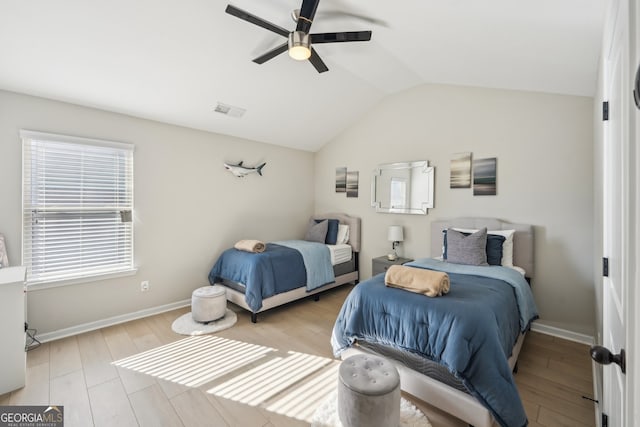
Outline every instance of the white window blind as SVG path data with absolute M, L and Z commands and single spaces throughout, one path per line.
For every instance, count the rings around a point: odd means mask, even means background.
M 23 264 L 27 269 L 27 283 L 49 282 L 128 271 L 133 269 L 133 145 L 127 144 L 27 131 L 21 131 L 23 146 Z

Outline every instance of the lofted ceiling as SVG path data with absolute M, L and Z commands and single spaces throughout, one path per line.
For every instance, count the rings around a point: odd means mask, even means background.
M 228 2 L 291 31 L 296 26 L 289 13 L 300 6 L 301 0 L 184 0 L 180 1 L 134 0 L 89 1 L 85 0 L 3 0 L 0 4 L 0 88 L 242 138 L 311 151 L 316 151 L 385 97 L 421 84 L 438 83 L 592 96 L 595 91 L 606 0 L 358 0 L 321 0 L 311 32 L 373 30 L 371 42 L 324 44 L 314 46 L 330 70 L 320 75 L 308 61 L 296 62 L 285 53 L 259 66 L 251 60 L 286 40 L 280 36 L 224 13 Z M 218 101 L 247 110 L 241 119 L 213 112 Z

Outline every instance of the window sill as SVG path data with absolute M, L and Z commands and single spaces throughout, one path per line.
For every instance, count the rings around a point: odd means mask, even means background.
M 137 268 L 133 268 L 133 269 L 109 273 L 86 276 L 72 279 L 67 279 L 44 282 L 37 282 L 27 283 L 26 287 L 27 291 L 33 291 L 66 286 L 76 285 L 80 284 L 93 282 L 135 275 L 137 272 Z

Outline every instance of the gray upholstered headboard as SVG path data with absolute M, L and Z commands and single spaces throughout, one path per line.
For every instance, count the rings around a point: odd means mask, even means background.
M 361 231 L 360 233 L 361 220 L 359 217 L 351 216 L 347 214 L 343 213 L 328 213 L 324 214 L 320 214 L 314 215 L 311 218 L 315 220 L 320 219 L 338 219 L 341 224 L 349 225 L 349 243 L 352 247 L 354 252 L 360 252 L 361 240 Z
M 431 222 L 431 257 L 437 257 L 442 253 L 443 237 L 442 230 L 452 227 L 458 228 L 475 229 L 485 227 L 489 230 L 516 230 L 514 236 L 514 247 L 513 251 L 514 265 L 521 267 L 526 271 L 526 277 L 534 278 L 534 234 L 532 225 L 511 223 L 492 218 L 455 218 L 447 220 L 436 220 Z

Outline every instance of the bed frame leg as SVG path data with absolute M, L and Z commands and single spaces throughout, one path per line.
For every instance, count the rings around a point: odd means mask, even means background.
M 256 322 L 257 324 L 257 313 L 252 312 L 251 315 L 251 322 L 255 324 Z
M 320 296 L 319 294 L 315 294 L 314 297 L 314 301 L 316 302 L 320 300 Z
M 518 368 L 519 366 L 517 360 L 514 366 L 513 373 L 516 374 L 518 373 Z

